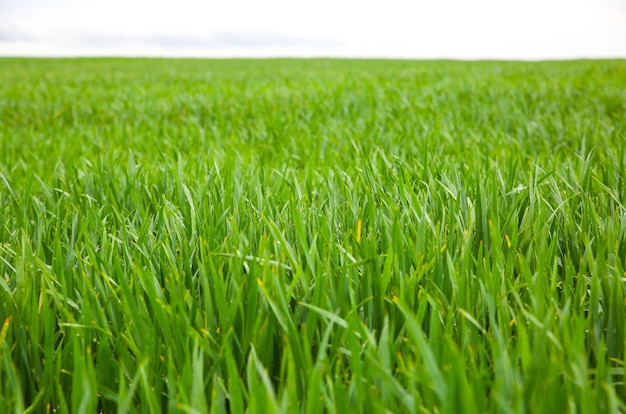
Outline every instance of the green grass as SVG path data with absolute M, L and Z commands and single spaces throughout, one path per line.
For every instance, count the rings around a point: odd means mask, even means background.
M 626 409 L 624 349 L 626 322 L 626 61 L 591 61 L 534 63 L 293 60 L 55 60 L 1 59 L 0 70 L 0 412 L 309 412 L 546 412 L 618 412 Z

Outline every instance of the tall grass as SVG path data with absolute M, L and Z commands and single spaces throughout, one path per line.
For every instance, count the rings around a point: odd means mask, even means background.
M 0 412 L 424 412 L 617 412 L 625 410 L 626 214 L 626 65 L 622 60 L 537 63 L 345 61 L 59 60 L 3 59 L 0 68 Z

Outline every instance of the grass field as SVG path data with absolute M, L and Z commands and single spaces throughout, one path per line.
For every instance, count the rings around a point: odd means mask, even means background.
M 0 68 L 0 412 L 190 412 L 330 412 L 477 412 L 592 413 L 625 411 L 626 238 L 626 61 L 585 61 L 540 63 L 301 60 L 53 60 L 1 59 Z

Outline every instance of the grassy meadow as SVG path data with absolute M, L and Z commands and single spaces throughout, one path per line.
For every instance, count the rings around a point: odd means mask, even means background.
M 65 413 L 247 412 L 254 413 L 440 412 L 573 413 L 621 412 L 625 410 L 626 266 L 626 61 L 516 62 L 444 62 L 309 60 L 232 60 L 0 59 L 0 412 Z

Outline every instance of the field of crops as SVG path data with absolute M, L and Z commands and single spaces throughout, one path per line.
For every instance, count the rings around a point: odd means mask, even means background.
M 626 61 L 586 61 L 531 63 L 304 60 L 63 60 L 1 59 L 0 64 L 0 412 L 248 412 L 252 413 L 445 412 L 616 412 L 626 409 L 625 366 L 626 312 Z

